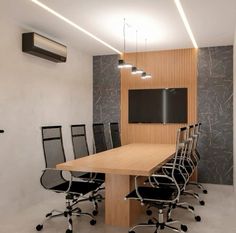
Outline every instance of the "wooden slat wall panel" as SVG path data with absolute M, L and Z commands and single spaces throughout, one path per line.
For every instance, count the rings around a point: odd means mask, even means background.
M 156 52 L 138 53 L 137 66 L 152 74 L 152 79 L 143 80 L 138 76 L 131 75 L 130 69 L 126 70 L 121 70 L 121 129 L 122 143 L 125 144 L 136 142 L 163 143 L 175 143 L 176 137 L 176 130 L 183 125 L 181 124 L 128 124 L 128 89 L 157 88 L 188 87 L 188 123 L 195 123 L 197 120 L 197 77 L 197 49 L 178 49 L 180 50 L 160 51 Z M 135 65 L 135 53 L 125 54 L 125 60 Z

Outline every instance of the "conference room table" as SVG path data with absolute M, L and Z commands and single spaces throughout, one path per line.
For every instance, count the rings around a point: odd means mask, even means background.
M 130 226 L 135 223 L 136 219 L 141 213 L 141 206 L 139 202 L 131 200 L 126 200 L 124 199 L 127 194 L 134 189 L 134 176 L 149 176 L 163 164 L 171 158 L 175 152 L 175 144 L 152 144 L 136 143 L 126 145 L 99 153 L 84 157 L 79 159 L 73 160 L 57 165 L 55 168 L 66 171 L 75 171 L 90 172 L 105 173 L 105 223 L 109 225 L 118 226 Z

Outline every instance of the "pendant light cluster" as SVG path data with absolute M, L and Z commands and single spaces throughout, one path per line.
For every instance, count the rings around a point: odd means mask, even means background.
M 125 58 L 124 56 L 122 60 L 121 58 L 118 62 L 118 68 L 122 69 L 125 68 L 131 68 L 131 74 L 136 75 L 141 75 L 142 80 L 143 79 L 147 79 L 151 78 L 151 75 L 147 73 L 141 69 L 137 68 L 138 52 L 138 32 L 136 29 L 136 45 L 135 62 L 135 66 L 134 66 L 130 64 L 125 62 Z M 125 57 L 126 48 L 126 22 L 124 18 L 123 33 L 124 45 L 124 49 L 123 53 Z M 145 42 L 145 52 L 146 54 L 147 41 L 146 39 Z

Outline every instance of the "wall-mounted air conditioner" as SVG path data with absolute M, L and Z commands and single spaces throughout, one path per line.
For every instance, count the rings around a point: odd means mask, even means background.
M 23 33 L 22 36 L 22 51 L 51 61 L 56 62 L 66 62 L 67 54 L 67 47 L 59 43 L 45 37 L 33 32 L 28 32 L 30 33 Z

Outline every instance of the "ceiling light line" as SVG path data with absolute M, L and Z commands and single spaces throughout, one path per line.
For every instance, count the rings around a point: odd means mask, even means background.
M 80 31 L 81 31 L 92 38 L 109 48 L 119 54 L 122 54 L 122 52 L 118 50 L 104 41 L 99 38 L 86 30 L 70 20 L 65 17 L 57 12 L 50 8 L 44 4 L 37 0 L 30 0 L 34 3 L 42 8 L 46 10 L 57 17 L 69 24 Z
M 198 46 L 195 39 L 189 24 L 186 16 L 181 3 L 180 0 L 174 0 L 177 8 L 182 19 L 186 29 L 193 44 L 194 48 L 198 48 Z

